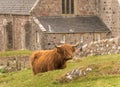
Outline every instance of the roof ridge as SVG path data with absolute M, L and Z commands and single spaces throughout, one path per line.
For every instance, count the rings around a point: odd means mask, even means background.
M 33 6 L 30 10 L 29 12 L 31 13 L 32 10 L 36 7 L 40 0 L 36 0 L 36 1 Z

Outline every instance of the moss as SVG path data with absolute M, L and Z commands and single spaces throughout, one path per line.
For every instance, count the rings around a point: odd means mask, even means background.
M 0 52 L 0 57 L 5 57 L 12 56 L 16 56 L 29 55 L 33 52 L 32 51 L 26 50 L 17 50 L 15 51 L 10 51 Z

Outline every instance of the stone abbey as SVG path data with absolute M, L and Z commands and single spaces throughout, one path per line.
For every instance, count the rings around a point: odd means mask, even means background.
M 96 41 L 108 38 L 111 38 L 119 36 L 120 32 L 120 5 L 118 1 L 119 0 L 0 0 L 0 47 L 0 51 L 11 50 L 15 50 L 28 49 L 32 50 L 41 49 L 50 49 L 54 47 L 54 43 L 59 44 L 64 43 L 68 43 L 73 44 L 79 41 L 82 44 L 91 42 L 92 41 Z

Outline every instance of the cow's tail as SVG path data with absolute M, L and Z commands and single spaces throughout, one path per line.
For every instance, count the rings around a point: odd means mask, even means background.
M 32 68 L 34 76 L 35 74 L 36 76 L 35 63 L 39 58 L 41 55 L 41 51 L 35 51 L 30 57 L 30 64 Z
M 30 57 L 30 62 L 32 66 L 33 66 L 36 60 L 40 57 L 41 53 L 40 51 L 37 51 L 33 53 Z

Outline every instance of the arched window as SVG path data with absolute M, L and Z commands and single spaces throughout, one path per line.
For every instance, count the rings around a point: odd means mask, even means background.
M 30 44 L 31 42 L 30 43 L 31 39 L 31 25 L 29 21 L 27 21 L 24 27 L 25 29 L 25 48 L 29 49 Z
M 13 26 L 12 28 L 12 22 L 8 22 L 6 26 L 6 49 L 8 50 L 13 49 L 13 28 L 12 30 Z

